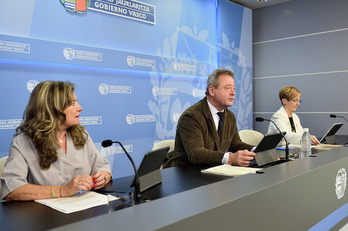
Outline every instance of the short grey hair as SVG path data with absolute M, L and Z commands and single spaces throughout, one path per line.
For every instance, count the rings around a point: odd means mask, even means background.
M 209 95 L 209 86 L 212 86 L 216 88 L 220 85 L 220 82 L 219 77 L 224 74 L 227 75 L 231 76 L 233 79 L 234 77 L 235 76 L 233 72 L 227 69 L 224 69 L 221 68 L 217 69 L 210 74 L 207 80 L 207 83 L 205 95 Z

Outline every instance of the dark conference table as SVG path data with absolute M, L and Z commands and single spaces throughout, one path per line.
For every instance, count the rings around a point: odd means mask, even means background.
M 348 193 L 344 186 L 345 182 L 336 179 L 340 172 L 348 170 L 348 147 L 342 147 L 316 154 L 316 157 L 309 157 L 295 160 L 266 168 L 259 174 L 249 174 L 232 178 L 228 177 L 201 173 L 201 166 L 188 166 L 162 169 L 162 183 L 146 191 L 143 195 L 150 197 L 153 201 L 116 211 L 108 214 L 106 205 L 93 208 L 70 214 L 65 214 L 34 202 L 9 202 L 1 203 L 0 210 L 0 222 L 2 230 L 96 230 L 214 230 L 307 230 L 313 227 L 319 230 L 327 230 L 331 228 L 335 231 L 348 224 Z M 341 194 L 336 193 L 341 190 Z
M 2 202 L 0 208 L 0 218 L 1 230 L 45 230 L 50 229 L 86 219 L 109 213 L 107 205 L 101 206 L 70 214 L 65 214 L 35 202 Z M 161 170 L 162 178 L 162 183 L 151 188 L 141 194 L 146 198 L 150 198 L 153 200 L 182 192 L 188 190 L 212 183 L 229 178 L 231 177 L 207 174 L 202 174 L 201 170 L 205 166 L 196 166 L 184 166 L 165 169 Z

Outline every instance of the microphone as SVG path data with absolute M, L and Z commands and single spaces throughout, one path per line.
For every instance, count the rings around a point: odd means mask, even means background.
M 261 117 L 257 117 L 256 116 L 255 121 L 259 122 L 263 122 L 265 119 Z
M 330 114 L 330 117 L 333 118 L 339 117 L 345 119 L 347 121 L 348 121 L 345 117 L 332 114 Z
M 100 144 L 104 147 L 108 147 L 115 143 L 119 144 L 127 156 L 128 158 L 131 162 L 133 166 L 135 174 L 135 180 L 134 184 L 135 190 L 135 202 L 141 202 L 141 198 L 139 182 L 138 172 L 134 162 L 133 160 L 124 147 L 121 142 L 117 141 L 107 140 L 105 140 Z
M 108 147 L 112 145 L 114 142 L 111 140 L 106 140 L 102 141 L 101 145 L 104 147 Z
M 260 117 L 256 117 L 255 120 L 255 121 L 259 122 L 268 121 L 274 124 L 275 128 L 276 127 L 280 134 L 282 134 L 283 137 L 286 143 L 285 149 L 286 155 L 285 153 L 286 160 L 289 160 L 289 150 L 288 143 L 285 137 L 286 132 L 282 133 L 284 132 L 281 132 L 281 131 L 274 121 Z

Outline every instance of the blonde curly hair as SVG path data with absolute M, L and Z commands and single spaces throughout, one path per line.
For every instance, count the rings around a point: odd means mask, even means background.
M 75 85 L 69 82 L 55 81 L 45 81 L 39 83 L 33 90 L 30 96 L 29 102 L 23 115 L 23 120 L 20 126 L 17 127 L 15 136 L 23 133 L 30 137 L 36 148 L 39 156 L 39 163 L 42 169 L 48 169 L 57 159 L 57 151 L 59 146 L 56 138 L 57 132 L 61 124 L 65 123 L 66 117 L 64 111 L 68 106 L 72 104 L 73 96 L 75 89 Z M 67 128 L 67 134 L 71 137 L 76 148 L 81 149 L 85 144 L 88 137 L 84 127 L 79 125 Z

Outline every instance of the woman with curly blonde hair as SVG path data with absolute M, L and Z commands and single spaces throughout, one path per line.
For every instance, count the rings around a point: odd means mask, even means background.
M 32 92 L 20 126 L 16 130 L 15 136 L 11 144 L 9 156 L 5 169 L 1 178 L 2 190 L 2 199 L 11 200 L 32 200 L 71 196 L 82 190 L 101 189 L 111 178 L 111 171 L 109 163 L 99 152 L 95 147 L 93 142 L 84 127 L 79 124 L 79 119 L 80 113 L 83 109 L 77 101 L 74 84 L 69 82 L 55 81 L 45 81 L 38 84 Z

